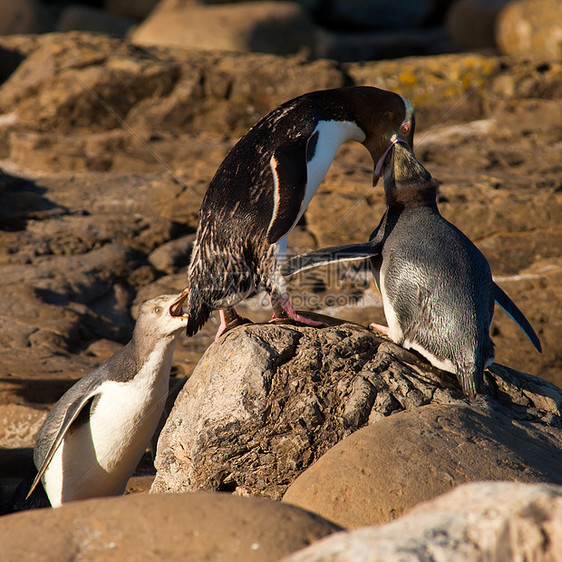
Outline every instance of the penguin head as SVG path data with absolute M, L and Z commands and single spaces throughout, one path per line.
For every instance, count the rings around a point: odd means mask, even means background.
M 361 127 L 366 131 L 366 137 L 363 143 L 369 151 L 375 164 L 373 175 L 373 186 L 376 186 L 381 175 L 384 162 L 388 153 L 396 142 L 404 143 L 413 150 L 413 140 L 415 128 L 415 113 L 412 105 L 407 99 L 395 93 L 382 90 L 378 90 L 385 99 L 378 100 L 376 104 L 370 104 L 375 110 L 370 114 L 371 122 Z
M 394 142 L 384 159 L 383 166 L 384 184 L 387 204 L 390 208 L 395 205 L 410 206 L 436 206 L 437 182 L 416 158 L 408 146 L 400 142 Z
M 152 333 L 159 338 L 178 334 L 187 325 L 188 315 L 184 313 L 183 304 L 186 298 L 188 289 L 187 288 L 178 295 L 163 295 L 144 302 L 140 307 L 135 331 L 141 330 L 145 333 Z

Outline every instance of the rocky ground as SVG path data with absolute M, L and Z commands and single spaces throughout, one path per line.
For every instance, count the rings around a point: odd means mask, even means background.
M 182 289 L 200 201 L 208 183 L 229 148 L 262 115 L 285 100 L 310 90 L 354 84 L 368 84 L 398 91 L 413 101 L 417 112 L 416 155 L 441 183 L 439 201 L 441 212 L 468 235 L 488 257 L 496 280 L 526 314 L 542 340 L 543 354 L 538 355 L 511 321 L 498 310 L 492 329 L 497 361 L 562 386 L 562 357 L 559 344 L 562 322 L 561 286 L 562 276 L 562 104 L 562 65 L 558 62 L 463 54 L 363 63 L 346 63 L 258 54 L 224 54 L 159 47 L 138 47 L 124 41 L 80 33 L 0 38 L 0 199 L 0 285 L 0 460 L 2 485 L 11 486 L 29 460 L 34 436 L 49 406 L 76 380 L 104 360 L 129 339 L 138 303 L 153 296 Z M 366 239 L 384 211 L 382 189 L 370 187 L 372 164 L 361 145 L 342 146 L 326 179 L 289 243 L 295 251 Z M 360 269 L 314 271 L 296 280 L 291 287 L 297 307 L 336 316 L 365 325 L 371 320 L 384 322 L 381 304 L 371 279 Z M 182 340 L 175 353 L 172 386 L 177 391 L 212 341 L 218 323 L 214 317 L 196 338 Z M 242 307 L 242 312 L 258 321 L 267 321 L 271 311 L 260 295 Z

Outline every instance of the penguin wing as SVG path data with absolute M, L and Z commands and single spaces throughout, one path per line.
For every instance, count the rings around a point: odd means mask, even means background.
M 51 418 L 55 426 L 49 430 L 49 435 L 56 435 L 55 436 L 43 459 L 27 495 L 25 499 L 29 498 L 40 481 L 54 455 L 68 431 L 86 405 L 90 403 L 98 394 L 98 390 L 100 385 L 97 381 L 85 392 L 80 392 L 64 411 L 63 415 Z M 83 390 L 77 386 L 70 389 L 68 392 L 71 393 L 75 390 Z
M 285 262 L 281 268 L 281 272 L 286 278 L 302 271 L 336 262 L 366 259 L 370 258 L 378 254 L 381 250 L 382 244 L 374 244 L 371 242 L 364 243 L 328 247 L 295 257 Z
M 308 139 L 304 137 L 281 145 L 276 148 L 270 160 L 270 166 L 273 177 L 273 195 L 274 203 L 272 215 L 267 234 L 267 240 L 269 244 L 275 243 L 290 231 L 294 225 L 302 206 L 306 190 L 307 178 L 307 160 L 306 156 Z
M 518 326 L 523 332 L 538 352 L 542 354 L 542 349 L 540 341 L 534 330 L 524 315 L 515 304 L 501 288 L 495 283 L 493 283 L 493 294 L 495 302 L 499 305 Z

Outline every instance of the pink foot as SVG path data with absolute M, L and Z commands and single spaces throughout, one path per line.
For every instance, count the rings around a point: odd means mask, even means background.
M 273 320 L 282 320 L 287 318 L 311 327 L 322 327 L 324 323 L 307 318 L 297 313 L 294 309 L 287 294 L 283 296 L 276 296 L 277 303 L 282 310 L 280 312 L 278 307 L 273 304 L 274 311 Z
M 373 322 L 369 324 L 369 329 L 377 330 L 378 331 L 386 335 L 388 335 L 389 329 L 389 327 L 379 324 Z
M 225 310 L 221 309 L 219 310 L 220 324 L 217 332 L 215 336 L 215 341 L 217 341 L 224 333 L 237 326 L 248 323 L 252 323 L 250 320 L 241 316 L 236 312 L 234 308 L 230 308 Z

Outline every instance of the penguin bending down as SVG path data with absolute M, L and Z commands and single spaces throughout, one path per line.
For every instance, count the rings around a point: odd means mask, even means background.
M 494 361 L 494 346 L 489 333 L 496 302 L 516 322 L 537 350 L 541 352 L 540 342 L 532 327 L 518 308 L 492 279 L 490 268 L 486 258 L 464 234 L 440 215 L 436 203 L 437 183 L 406 147 L 397 142 L 384 161 L 384 181 L 387 209 L 378 227 L 372 234 L 368 243 L 326 248 L 294 258 L 283 265 L 281 272 L 288 276 L 312 267 L 339 261 L 370 258 L 373 274 L 382 298 L 385 315 L 389 325 L 387 334 L 395 343 L 417 351 L 438 368 L 456 374 L 463 391 L 471 397 L 482 390 L 484 369 Z
M 165 295 L 142 303 L 131 341 L 100 366 L 80 380 L 64 394 L 51 410 L 39 431 L 34 451 L 34 461 L 37 471 L 34 477 L 23 479 L 7 509 L 11 512 L 37 507 L 58 506 L 65 502 L 96 497 L 122 494 L 131 475 L 137 466 L 158 424 L 168 395 L 170 369 L 177 335 L 185 329 L 187 317 L 178 313 L 177 305 L 174 316 L 170 314 L 170 306 L 178 300 L 178 295 Z
M 301 217 L 328 170 L 339 146 L 345 141 L 354 140 L 363 144 L 369 151 L 375 164 L 375 181 L 380 173 L 383 156 L 396 138 L 412 145 L 415 124 L 413 109 L 409 102 L 397 94 L 372 87 L 350 87 L 307 93 L 283 104 L 260 120 L 230 151 L 218 169 L 208 188 L 200 209 L 198 228 L 188 271 L 186 312 L 189 316 L 187 334 L 194 335 L 208 319 L 213 309 L 220 309 L 221 323 L 217 338 L 227 329 L 243 320 L 234 311 L 233 306 L 262 287 L 270 294 L 275 318 L 288 318 L 311 325 L 320 325 L 297 314 L 292 308 L 279 268 L 285 259 L 288 236 Z

